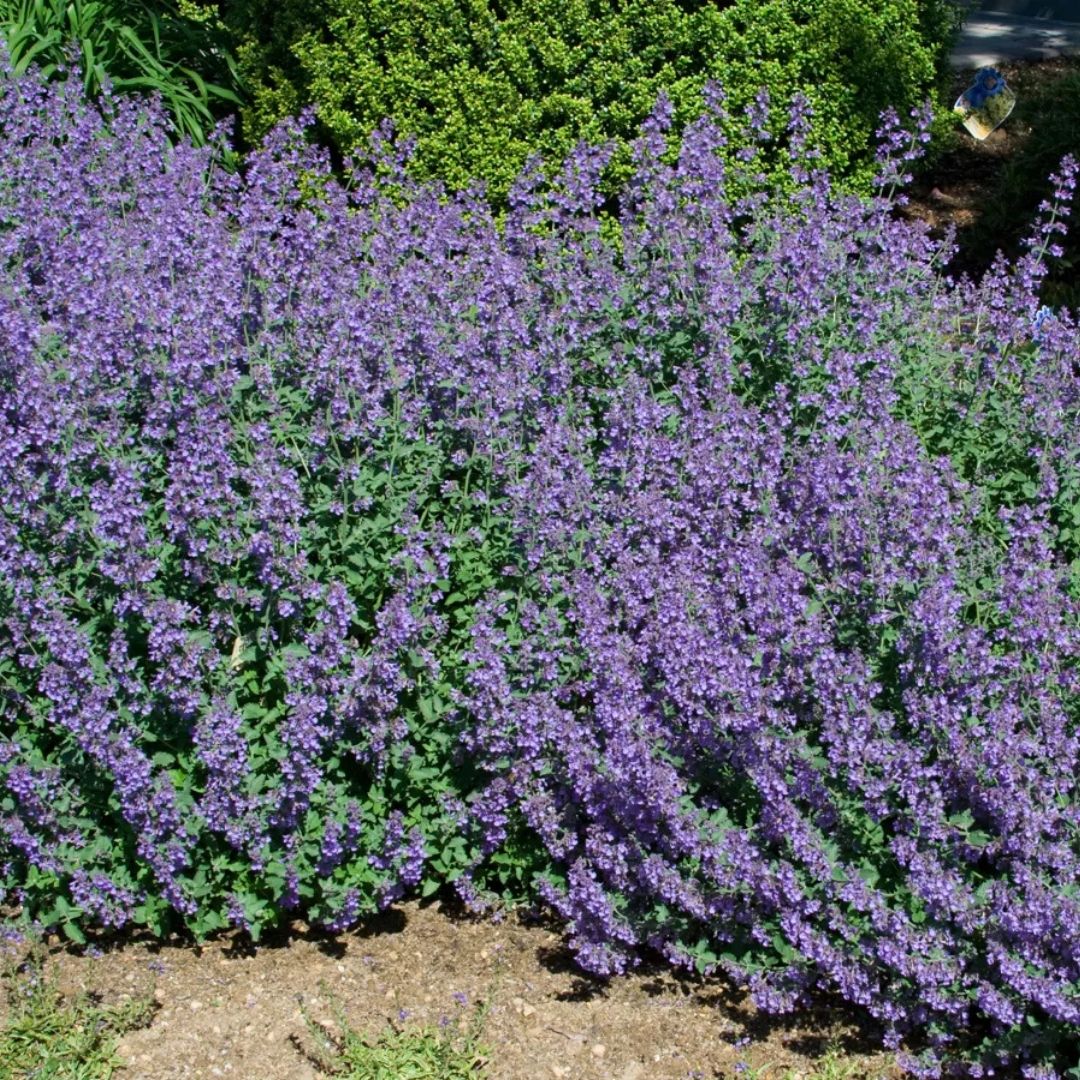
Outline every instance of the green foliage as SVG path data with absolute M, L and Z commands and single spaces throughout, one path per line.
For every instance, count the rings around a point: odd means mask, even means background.
M 276 120 L 314 103 L 324 138 L 342 155 L 351 152 L 387 116 L 400 131 L 418 137 L 414 172 L 461 189 L 474 177 L 486 180 L 493 202 L 500 203 L 530 154 L 540 153 L 547 163 L 560 163 L 578 140 L 617 142 L 606 190 L 610 193 L 630 172 L 628 143 L 660 94 L 666 91 L 674 106 L 677 130 L 700 112 L 702 85 L 711 78 L 722 83 L 735 115 L 766 85 L 775 100 L 786 102 L 797 89 L 807 94 L 816 113 L 812 138 L 823 151 L 822 163 L 857 186 L 869 181 L 878 116 L 890 104 L 903 112 L 922 102 L 940 82 L 941 71 L 957 22 L 957 8 L 947 0 L 741 0 L 715 4 L 698 0 L 405 0 L 321 0 L 239 1 L 224 16 L 238 39 L 238 58 L 253 94 L 242 115 L 246 138 L 260 137 Z
M 1080 570 L 1080 451 L 1073 445 L 1061 454 L 1045 454 L 1044 419 L 1031 403 L 1040 401 L 1045 360 L 1036 342 L 1005 345 L 993 379 L 984 378 L 969 355 L 949 349 L 920 348 L 906 353 L 898 381 L 901 412 L 931 453 L 948 457 L 961 477 L 984 492 L 981 527 L 1002 542 L 1005 532 L 999 512 L 1027 505 L 1038 497 L 1044 471 L 1054 474 L 1053 495 L 1050 501 L 1058 551 L 1075 569 Z M 972 326 L 957 325 L 958 334 L 972 331 Z
M 867 1076 L 857 1063 L 845 1059 L 837 1047 L 830 1046 L 814 1072 L 808 1076 L 801 1070 L 786 1069 L 782 1074 L 777 1072 L 777 1067 L 771 1062 L 753 1068 L 745 1062 L 740 1062 L 737 1068 L 736 1074 L 740 1080 L 854 1080 L 858 1076 Z
M 240 77 L 233 58 L 225 48 L 220 24 L 180 0 L 179 6 L 169 2 L 148 6 L 137 0 L 0 0 L 0 37 L 5 38 L 15 72 L 23 73 L 31 63 L 39 66 L 47 77 L 60 77 L 76 58 L 82 70 L 83 87 L 88 96 L 96 96 L 108 82 L 115 91 L 159 93 L 180 135 L 189 136 L 196 145 L 202 145 L 224 109 L 242 104 Z
M 37 946 L 23 964 L 5 972 L 10 1013 L 7 1022 L 0 1032 L 0 1075 L 10 1080 L 108 1080 L 122 1063 L 115 1055 L 118 1036 L 149 1023 L 154 1007 L 151 999 L 138 998 L 117 1006 L 104 1007 L 88 994 L 66 1001 L 53 980 L 45 977 L 43 952 Z
M 314 1021 L 301 998 L 300 1009 L 315 1046 L 310 1057 L 324 1073 L 352 1080 L 478 1080 L 485 1075 L 488 1050 L 479 1042 L 488 1006 L 479 1003 L 470 1017 L 444 1018 L 439 1027 L 420 1026 L 394 1020 L 377 1036 L 369 1036 L 355 1030 L 348 1021 L 340 1004 L 325 988 L 321 987 L 334 1013 L 339 1033 L 332 1032 Z

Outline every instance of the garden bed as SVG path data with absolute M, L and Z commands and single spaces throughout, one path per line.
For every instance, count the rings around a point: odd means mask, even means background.
M 908 205 L 901 210 L 907 218 L 925 221 L 939 238 L 951 224 L 956 227 L 959 249 L 949 271 L 979 277 L 987 268 L 999 246 L 1013 259 L 1022 251 L 1021 240 L 1040 200 L 1049 195 L 1049 185 L 1042 182 L 1066 150 L 1077 151 L 1080 114 L 1080 58 L 1057 57 L 1001 63 L 999 69 L 1018 96 L 1014 113 L 981 143 L 959 128 L 952 145 L 923 170 L 911 186 Z M 1067 285 L 1070 275 L 1075 289 L 1078 277 L 1075 266 L 1051 269 L 1051 280 Z M 955 98 L 971 82 L 972 72 L 956 72 L 951 94 Z M 1074 235 L 1066 245 L 1075 252 L 1077 242 Z M 1039 165 L 1027 165 L 1025 159 L 1030 154 Z M 1064 299 L 1075 305 L 1075 291 Z M 1033 184 L 1032 171 L 1036 171 L 1038 182 Z
M 114 133 L 73 98 L 56 106 L 30 81 L 10 87 L 5 228 L 11 290 L 0 583 L 5 839 L 0 900 L 85 949 L 78 956 L 53 943 L 47 967 L 65 988 L 149 1003 L 120 1046 L 133 1076 L 305 1076 L 323 1023 L 377 1035 L 388 1023 L 446 1033 L 476 1014 L 491 1076 L 883 1076 L 892 1066 L 867 1047 L 911 1048 L 923 1079 L 1016 1066 L 1028 1080 L 1049 1080 L 1074 1067 L 1080 1002 L 1075 785 L 1079 759 L 1080 523 L 1076 323 L 1040 303 L 1041 262 L 1060 228 L 1048 208 L 1032 254 L 969 288 L 941 281 L 935 247 L 877 203 L 833 196 L 804 153 L 805 100 L 782 121 L 792 189 L 727 198 L 722 103 L 713 89 L 673 171 L 662 163 L 671 111 L 662 99 L 639 140 L 621 222 L 598 226 L 600 157 L 581 149 L 553 191 L 520 189 L 502 229 L 471 196 L 445 201 L 429 190 L 367 176 L 343 192 L 295 123 L 278 131 L 241 177 L 207 179 L 207 154 L 171 146 L 131 107 L 116 106 Z M 475 921 L 408 899 L 455 894 L 472 910 L 484 897 L 529 898 L 566 922 Z M 929 115 L 913 133 L 884 118 L 878 187 L 888 191 L 929 137 Z M 732 192 L 748 190 L 768 117 L 750 112 Z M 102 252 L 93 278 L 74 272 L 88 249 Z M 1064 165 L 1057 200 L 1067 202 L 1076 166 Z M 848 1011 L 820 1011 L 824 993 L 850 1002 Z M 857 1008 L 881 1029 L 846 1024 Z

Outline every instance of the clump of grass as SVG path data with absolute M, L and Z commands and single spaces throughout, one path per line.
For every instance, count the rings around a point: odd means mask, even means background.
M 856 1076 L 860 1075 L 858 1065 L 847 1058 L 837 1046 L 830 1046 L 823 1057 L 818 1063 L 814 1071 L 806 1080 L 855 1080 Z M 784 1080 L 795 1080 L 797 1074 L 789 1072 Z
M 7 1080 L 108 1080 L 122 1063 L 116 1053 L 116 1042 L 122 1034 L 148 1024 L 154 1010 L 153 999 L 141 997 L 115 1006 L 105 1006 L 92 994 L 81 994 L 72 1000 L 65 999 L 54 979 L 45 975 L 43 950 L 37 945 L 22 963 L 8 965 L 2 973 L 9 1005 L 8 1021 L 0 1031 L 0 1075 Z
M 322 991 L 333 1011 L 337 1029 L 336 1033 L 312 1018 L 302 998 L 299 1006 L 315 1046 L 306 1056 L 325 1073 L 351 1080 L 478 1080 L 485 1075 L 489 1052 L 480 1040 L 488 1007 L 486 1003 L 479 1003 L 468 1018 L 463 1014 L 456 1018 L 445 1017 L 437 1026 L 408 1023 L 404 1011 L 375 1036 L 353 1029 L 336 998 L 322 985 Z

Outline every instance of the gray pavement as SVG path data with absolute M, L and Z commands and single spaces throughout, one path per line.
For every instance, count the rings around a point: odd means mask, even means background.
M 1027 18 L 1069 22 L 1080 22 L 1080 0 L 984 0 L 978 7 L 981 11 Z
M 1051 58 L 1065 56 L 1080 56 L 1080 0 L 986 0 L 983 4 L 969 15 L 951 55 L 952 66 L 959 69 L 973 69 L 1009 60 Z

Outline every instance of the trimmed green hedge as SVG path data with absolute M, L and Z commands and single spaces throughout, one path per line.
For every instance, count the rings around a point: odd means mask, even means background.
M 701 88 L 708 78 L 721 82 L 736 113 L 765 84 L 777 102 L 802 89 L 816 110 L 813 139 L 823 150 L 823 165 L 858 185 L 869 178 L 879 114 L 890 105 L 905 113 L 935 91 L 958 19 L 952 0 L 577 0 L 241 0 L 223 12 L 238 41 L 239 58 L 253 97 L 242 118 L 247 138 L 256 140 L 281 118 L 314 103 L 324 139 L 341 155 L 356 147 L 387 116 L 400 131 L 418 136 L 414 172 L 462 188 L 475 176 L 486 180 L 495 203 L 502 199 L 530 153 L 539 151 L 548 162 L 559 162 L 579 139 L 620 141 L 611 173 L 611 189 L 628 173 L 627 143 L 664 89 L 673 101 L 677 128 L 701 111 Z

